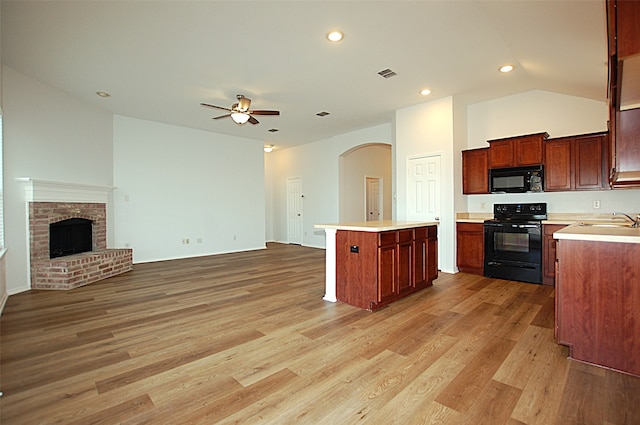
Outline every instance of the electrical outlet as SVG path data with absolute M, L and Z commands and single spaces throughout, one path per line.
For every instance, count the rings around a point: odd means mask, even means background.
M 599 209 L 600 207 L 600 201 L 598 200 L 594 200 L 593 203 L 593 208 L 595 209 Z

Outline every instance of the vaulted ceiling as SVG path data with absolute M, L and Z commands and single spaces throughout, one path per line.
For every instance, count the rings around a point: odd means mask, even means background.
M 2 58 L 3 64 L 116 114 L 264 141 L 282 147 L 306 143 L 391 121 L 397 109 L 449 96 L 469 104 L 536 89 L 606 101 L 606 26 L 604 1 L 519 0 L 503 1 L 185 1 L 2 1 Z M 281 116 L 257 116 L 261 124 L 237 126 L 230 119 L 212 120 L 220 112 L 199 106 L 201 102 L 230 107 L 239 93 L 252 99 L 252 109 L 278 109 Z M 344 40 L 332 44 L 324 37 L 332 29 L 344 31 Z M 516 69 L 506 75 L 497 71 L 502 64 L 513 64 Z M 377 72 L 390 68 L 396 75 L 386 79 Z M 98 90 L 111 94 L 107 99 L 95 95 Z M 433 92 L 425 97 L 418 92 L 425 87 Z M 325 117 L 315 115 L 320 112 L 330 112 Z

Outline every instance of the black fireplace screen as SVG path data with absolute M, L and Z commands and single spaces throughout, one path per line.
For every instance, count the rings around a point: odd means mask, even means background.
M 92 221 L 87 219 L 77 218 L 73 218 L 50 224 L 50 258 L 60 257 L 88 251 L 92 251 Z

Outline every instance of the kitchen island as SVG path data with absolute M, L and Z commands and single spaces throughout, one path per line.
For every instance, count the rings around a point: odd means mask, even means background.
M 640 377 L 640 279 L 640 229 L 613 223 L 584 223 L 574 224 L 554 233 L 554 237 L 557 241 L 556 284 L 556 330 L 558 343 L 569 347 L 569 356 L 576 360 L 609 368 Z
M 414 222 L 390 220 L 315 225 L 316 228 L 324 229 L 326 234 L 326 278 L 324 299 L 332 302 L 341 301 L 371 311 L 375 310 L 432 284 L 433 280 L 437 278 L 437 222 Z

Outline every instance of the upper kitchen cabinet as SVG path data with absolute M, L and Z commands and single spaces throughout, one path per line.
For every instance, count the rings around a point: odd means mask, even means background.
M 475 149 L 462 151 L 463 188 L 463 194 L 489 194 L 488 181 L 488 156 L 489 148 L 481 148 L 479 149 Z
M 611 167 L 610 182 L 613 187 L 640 187 L 640 1 L 632 1 L 608 0 L 607 5 L 607 14 L 609 54 L 610 149 L 611 153 Z
M 608 189 L 608 133 L 596 133 L 590 134 L 550 139 L 545 142 L 544 149 L 545 181 L 545 191 L 596 190 Z
M 534 134 L 493 140 L 488 141 L 489 145 L 489 168 L 505 168 L 535 165 L 539 165 L 543 163 L 543 143 L 549 136 L 546 132 Z

